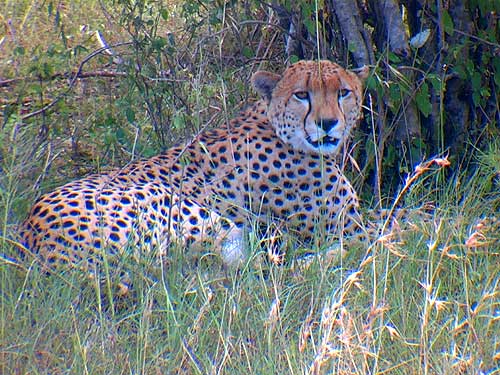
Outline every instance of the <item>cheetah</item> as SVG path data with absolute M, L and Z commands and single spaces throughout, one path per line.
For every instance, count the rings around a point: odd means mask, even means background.
M 227 264 L 236 264 L 244 258 L 243 236 L 250 223 L 276 223 L 306 242 L 318 234 L 326 240 L 348 237 L 364 238 L 365 234 L 357 194 L 339 166 L 338 159 L 343 146 L 361 116 L 363 85 L 369 69 L 347 70 L 333 62 L 323 61 L 300 61 L 288 67 L 281 75 L 264 71 L 254 73 L 250 81 L 262 98 L 228 122 L 215 129 L 203 131 L 186 144 L 176 146 L 150 159 L 138 161 L 109 173 L 92 175 L 69 183 L 43 196 L 35 203 L 20 230 L 21 244 L 49 264 L 72 264 L 97 261 L 104 253 L 116 254 L 128 247 L 141 248 L 145 245 L 164 253 L 171 242 L 200 243 L 212 239 Z

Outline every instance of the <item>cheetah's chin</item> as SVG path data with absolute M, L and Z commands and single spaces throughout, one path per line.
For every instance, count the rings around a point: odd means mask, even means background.
M 306 137 L 307 142 L 311 144 L 314 148 L 322 148 L 336 147 L 339 143 L 340 139 L 335 137 L 331 137 L 327 135 L 327 136 L 324 137 L 316 141 L 311 141 L 310 137 Z

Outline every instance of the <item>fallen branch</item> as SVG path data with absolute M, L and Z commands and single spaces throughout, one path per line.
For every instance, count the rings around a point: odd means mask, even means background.
M 87 72 L 83 72 L 78 75 L 78 79 L 86 78 L 101 77 L 108 77 L 110 78 L 126 76 L 126 72 L 119 72 L 107 70 L 97 70 L 99 71 Z M 51 81 L 57 79 L 69 79 L 74 77 L 79 72 L 60 72 L 52 75 L 44 81 Z M 25 77 L 19 78 L 11 79 L 0 81 L 0 88 L 10 86 L 18 83 L 22 81 L 31 80 L 31 77 Z

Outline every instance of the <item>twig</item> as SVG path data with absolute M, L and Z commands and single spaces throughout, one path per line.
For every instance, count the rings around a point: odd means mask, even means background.
M 278 30 L 284 34 L 290 37 L 296 38 L 299 41 L 309 47 L 313 47 L 313 44 L 308 40 L 299 35 L 294 34 L 290 33 L 290 31 L 285 29 L 279 25 L 265 21 L 255 20 L 246 20 L 238 23 L 238 26 L 253 25 L 257 25 L 266 26 L 274 28 Z
M 498 43 L 492 42 L 478 36 L 472 34 L 468 32 L 454 28 L 452 30 L 457 33 L 461 35 L 469 38 L 475 41 L 491 46 L 495 48 L 500 48 L 500 44 Z M 439 26 L 439 20 L 435 17 L 431 15 L 427 14 L 432 21 L 438 26 Z
M 454 28 L 453 31 L 459 34 L 467 37 L 478 42 L 497 48 L 500 48 L 500 44 L 498 43 L 491 42 L 483 38 L 481 38 L 472 34 L 459 30 Z

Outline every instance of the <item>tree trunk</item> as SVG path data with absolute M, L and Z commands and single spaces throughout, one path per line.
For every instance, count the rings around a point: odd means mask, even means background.
M 455 74 L 444 74 L 445 80 L 443 83 L 446 88 L 444 102 L 446 117 L 444 125 L 444 132 L 447 136 L 445 145 L 449 146 L 452 154 L 461 153 L 466 142 L 466 137 L 469 125 L 472 120 L 470 114 L 470 110 L 465 93 L 467 90 L 466 83 Z M 473 26 L 468 9 L 466 9 L 465 0 L 456 0 L 453 5 L 448 9 L 456 29 L 471 34 Z M 463 42 L 464 36 L 455 32 L 449 39 L 449 43 L 454 45 Z M 469 59 L 468 49 L 464 49 L 462 57 L 465 60 Z
M 375 60 L 371 41 L 363 25 L 359 9 L 356 1 L 350 0 L 332 0 L 327 3 L 327 7 L 331 10 L 335 17 L 340 28 L 341 33 L 348 47 L 349 52 L 352 54 L 356 66 L 360 67 L 364 65 L 372 65 Z

